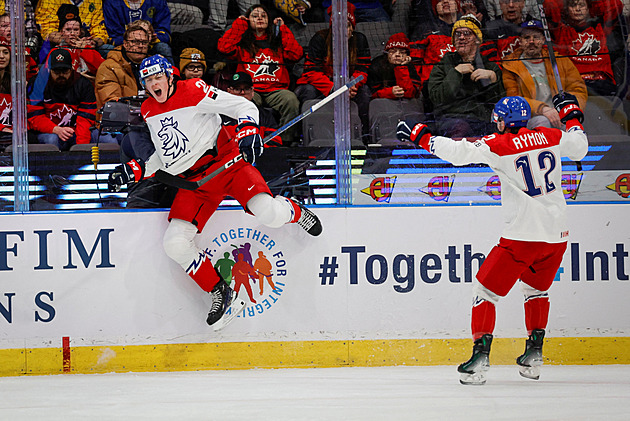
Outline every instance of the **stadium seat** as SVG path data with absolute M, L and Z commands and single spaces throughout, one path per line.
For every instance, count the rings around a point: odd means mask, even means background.
M 60 150 L 56 145 L 48 144 L 28 144 L 28 152 L 30 153 L 45 152 L 60 152 Z M 5 152 L 10 153 L 12 153 L 12 145 L 7 145 L 5 149 Z
M 203 27 L 203 12 L 197 7 L 192 5 L 172 2 L 166 2 L 171 14 L 171 33 L 178 32 L 182 32 Z
M 378 98 L 370 101 L 369 111 L 370 131 L 374 143 L 386 146 L 395 146 L 400 144 L 396 136 L 397 126 L 398 122 L 407 118 L 413 118 L 418 121 L 424 121 L 423 107 L 421 102 L 417 99 L 406 99 L 396 100 L 384 98 Z
M 310 23 L 305 26 L 298 25 L 294 25 L 291 29 L 295 37 L 297 42 L 305 49 L 307 48 L 311 39 L 315 33 L 321 30 L 329 28 L 329 23 L 325 22 L 318 22 L 316 23 Z
M 335 146 L 334 120 L 334 100 L 307 117 L 302 121 L 304 146 Z M 361 122 L 359 117 L 357 104 L 350 100 L 351 143 L 352 146 L 364 146 L 361 137 Z M 307 110 L 320 100 L 309 100 L 304 102 L 302 108 L 302 112 Z
M 623 105 L 620 99 L 614 96 L 589 96 L 584 110 L 584 127 L 587 133 L 591 134 L 606 135 L 624 135 L 628 134 L 628 118 L 623 109 Z

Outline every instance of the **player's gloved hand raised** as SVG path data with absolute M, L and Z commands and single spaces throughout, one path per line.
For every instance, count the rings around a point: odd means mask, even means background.
M 144 161 L 140 159 L 135 159 L 114 168 L 114 170 L 109 174 L 108 181 L 108 190 L 111 192 L 119 192 L 122 186 L 131 182 L 138 181 L 143 178 L 145 167 Z
M 567 92 L 562 92 L 557 94 L 552 98 L 553 104 L 555 108 L 558 112 L 562 123 L 566 124 L 569 120 L 573 119 L 577 119 L 582 124 L 584 117 L 583 111 L 579 107 L 579 102 L 575 96 Z
M 410 141 L 417 145 L 429 150 L 429 141 L 431 137 L 431 134 L 428 127 L 424 124 L 411 119 L 407 119 L 399 122 L 397 128 L 397 138 L 401 141 Z
M 239 149 L 243 156 L 245 161 L 254 164 L 257 157 L 263 154 L 263 142 L 259 131 L 259 127 L 253 123 L 249 122 L 243 122 L 237 128 L 236 139 L 239 145 Z

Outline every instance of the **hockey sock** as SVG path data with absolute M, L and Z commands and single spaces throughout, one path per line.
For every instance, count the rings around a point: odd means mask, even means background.
M 492 334 L 495 326 L 496 316 L 496 309 L 494 304 L 487 300 L 476 297 L 472 310 L 471 325 L 473 340 L 477 340 L 486 334 Z
M 547 293 L 542 293 L 542 296 L 526 297 L 524 305 L 525 315 L 525 320 L 528 337 L 534 329 L 545 329 L 547 324 L 550 305 Z
M 493 334 L 496 318 L 496 309 L 495 304 L 498 303 L 500 296 L 492 292 L 477 280 L 475 280 L 473 284 L 473 304 L 471 321 L 471 325 L 473 340 L 476 340 L 480 338 L 485 334 Z
M 211 292 L 214 287 L 221 279 L 221 278 L 214 267 L 210 258 L 204 251 L 200 251 L 198 259 L 193 261 L 186 270 L 189 276 L 206 292 Z

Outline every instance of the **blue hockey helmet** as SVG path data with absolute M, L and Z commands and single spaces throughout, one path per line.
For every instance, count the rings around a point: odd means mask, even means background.
M 503 98 L 496 103 L 492 115 L 491 121 L 495 123 L 500 121 L 504 121 L 506 127 L 525 127 L 531 116 L 531 108 L 528 102 L 523 97 L 517 96 L 509 96 Z
M 161 55 L 157 54 L 152 56 L 145 58 L 141 63 L 139 72 L 140 74 L 139 78 L 143 86 L 145 85 L 145 79 L 155 74 L 164 73 L 167 77 L 172 75 L 173 71 L 171 63 Z

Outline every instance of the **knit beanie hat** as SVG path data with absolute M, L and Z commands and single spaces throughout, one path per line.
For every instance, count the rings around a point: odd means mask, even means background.
M 354 4 L 347 2 L 347 17 L 353 28 L 353 30 L 356 26 L 356 21 L 355 12 L 356 8 Z M 329 16 L 332 16 L 332 5 L 328 7 L 327 12 Z M 329 23 L 332 24 L 332 18 Z
M 207 69 L 207 65 L 205 59 L 205 55 L 200 50 L 193 48 L 187 48 L 182 51 L 180 57 L 180 61 L 179 66 L 180 72 L 183 72 L 187 65 L 193 62 L 200 63 L 203 67 L 203 72 L 205 73 Z
M 481 30 L 481 24 L 475 16 L 471 14 L 468 14 L 463 16 L 458 20 L 454 23 L 452 30 L 452 39 L 453 45 L 455 42 L 455 31 L 459 28 L 467 28 L 473 31 L 473 32 L 481 43 L 483 38 Z
M 58 9 L 57 14 L 59 21 L 59 31 L 61 31 L 64 25 L 69 21 L 73 20 L 78 22 L 81 27 L 82 23 L 79 14 L 79 10 L 77 6 L 73 4 L 62 4 Z
M 385 52 L 393 48 L 397 48 L 406 50 L 408 54 L 410 51 L 409 45 L 409 41 L 407 37 L 404 33 L 400 32 L 392 35 L 389 39 L 385 46 Z

